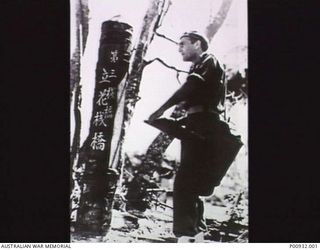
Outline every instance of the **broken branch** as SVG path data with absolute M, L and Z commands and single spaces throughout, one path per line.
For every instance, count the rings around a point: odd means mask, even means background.
M 144 61 L 144 66 L 148 65 L 154 62 L 154 61 L 158 61 L 166 67 L 174 70 L 181 73 L 189 73 L 186 71 L 178 69 L 173 66 L 171 66 L 166 63 L 161 59 L 160 58 L 156 58 L 154 59 L 153 59 L 149 61 Z
M 178 45 L 178 42 L 175 41 L 167 37 L 166 36 L 155 31 L 155 33 L 156 35 L 165 39 L 177 45 Z

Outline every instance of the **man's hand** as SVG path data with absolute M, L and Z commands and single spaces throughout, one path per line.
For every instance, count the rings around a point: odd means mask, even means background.
M 163 115 L 164 111 L 165 110 L 159 109 L 152 114 L 150 116 L 148 119 L 148 121 L 152 121 L 151 122 Z

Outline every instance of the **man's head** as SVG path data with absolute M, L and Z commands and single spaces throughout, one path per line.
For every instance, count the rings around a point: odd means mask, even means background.
M 179 47 L 179 51 L 182 55 L 184 61 L 190 61 L 194 62 L 199 59 L 200 55 L 205 51 L 208 49 L 208 43 L 206 38 L 202 35 L 201 35 L 196 31 L 193 31 L 189 32 L 185 32 L 180 38 Z

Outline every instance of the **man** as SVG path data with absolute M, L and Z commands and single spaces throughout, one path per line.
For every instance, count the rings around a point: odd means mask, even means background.
M 189 61 L 193 63 L 186 81 L 181 88 L 176 91 L 164 104 L 149 117 L 149 121 L 151 122 L 163 115 L 165 111 L 174 105 L 182 103 L 187 111 L 187 117 L 185 120 L 186 129 L 193 131 L 205 137 L 205 140 L 187 139 L 181 139 L 181 164 L 176 176 L 174 184 L 173 197 L 174 212 L 173 231 L 175 235 L 179 238 L 178 242 L 187 242 L 193 239 L 203 238 L 203 232 L 207 230 L 203 215 L 204 209 L 203 202 L 199 196 L 214 192 L 201 184 L 211 157 L 208 141 L 214 140 L 213 133 L 215 126 L 219 121 L 219 116 L 222 111 L 222 105 L 224 101 L 224 96 L 223 71 L 215 57 L 204 52 L 208 49 L 208 43 L 204 36 L 195 31 L 185 33 L 180 37 L 179 50 L 184 61 Z

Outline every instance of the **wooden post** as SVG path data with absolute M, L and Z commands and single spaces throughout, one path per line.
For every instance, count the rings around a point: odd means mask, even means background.
M 111 216 L 111 205 L 119 176 L 118 172 L 110 167 L 110 154 L 113 132 L 115 116 L 118 106 L 120 93 L 123 91 L 123 86 L 128 68 L 131 55 L 131 49 L 132 27 L 127 24 L 114 21 L 107 21 L 102 24 L 98 59 L 96 70 L 95 88 L 93 102 L 93 109 L 91 117 L 89 134 L 80 152 L 78 169 L 83 169 L 83 172 L 77 175 L 77 180 L 81 189 L 75 227 L 76 231 L 81 234 L 96 236 L 104 236 L 107 232 L 110 226 Z

